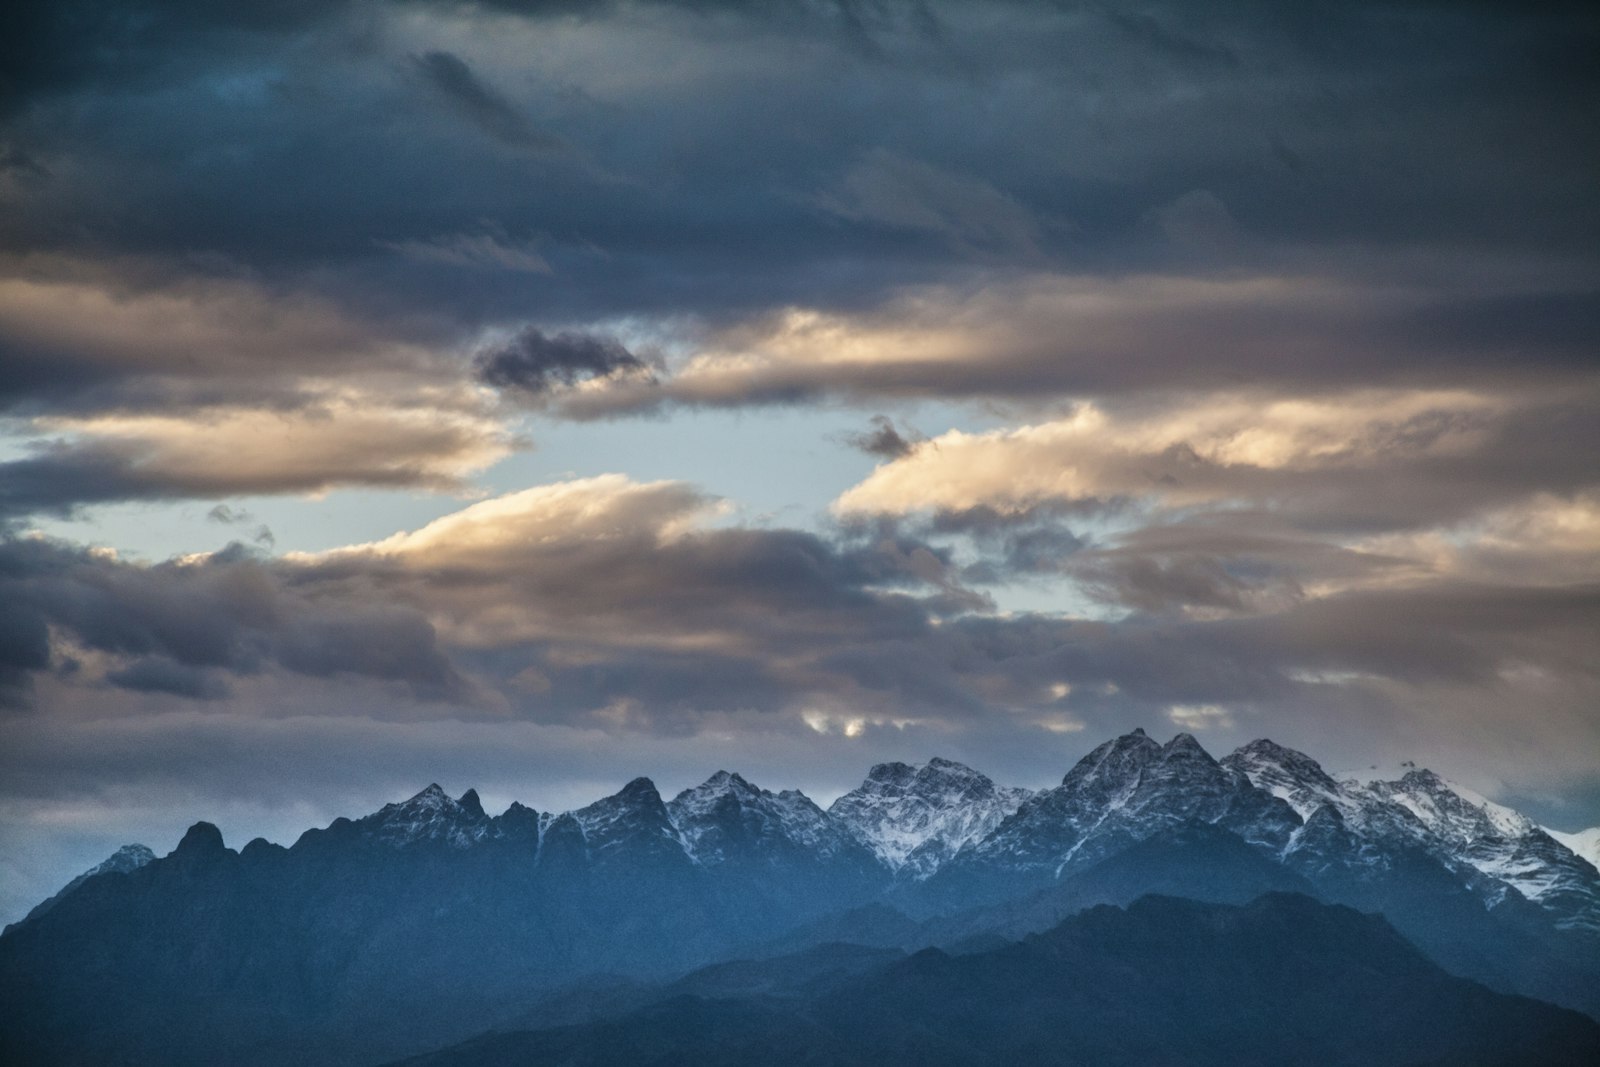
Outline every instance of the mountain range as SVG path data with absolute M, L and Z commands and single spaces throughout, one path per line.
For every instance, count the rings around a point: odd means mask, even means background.
M 1580 852 L 1588 836 L 1560 836 L 1424 769 L 1369 783 L 1329 775 L 1309 756 L 1262 739 L 1217 760 L 1187 733 L 1160 743 L 1137 730 L 1099 745 L 1047 790 L 1010 789 L 953 760 L 883 764 L 825 810 L 797 791 L 771 792 L 725 770 L 668 800 L 644 777 L 574 812 L 539 812 L 518 803 L 490 816 L 473 790 L 452 798 L 436 785 L 365 817 L 307 831 L 288 849 L 258 838 L 234 852 L 214 825 L 198 822 L 165 858 L 133 845 L 74 881 L 0 936 L 0 1059 L 30 1063 L 378 1063 L 531 1022 L 568 1026 L 574 1063 L 593 1019 L 543 1015 L 534 1006 L 587 989 L 670 988 L 677 976 L 725 961 L 789 960 L 828 944 L 857 944 L 879 966 L 928 967 L 955 984 L 968 964 L 928 960 L 1015 959 L 1024 970 L 1041 967 L 1037 938 L 1114 905 L 1121 923 L 1192 913 L 1149 911 L 1151 894 L 1237 909 L 1289 898 L 1383 915 L 1387 933 L 1441 974 L 1483 983 L 1482 994 L 1533 997 L 1600 1018 L 1600 869 Z M 787 1049 L 787 1009 L 741 1001 Z M 844 1010 L 822 1028 L 841 1041 L 854 1017 Z M 1416 1046 L 1448 1060 L 1448 1044 Z M 661 1012 L 618 994 L 629 1010 Z

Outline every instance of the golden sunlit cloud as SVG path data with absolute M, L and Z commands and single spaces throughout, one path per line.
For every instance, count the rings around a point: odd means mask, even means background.
M 1068 418 L 990 433 L 949 432 L 922 443 L 907 455 L 884 464 L 837 499 L 833 510 L 842 515 L 990 508 L 1015 513 L 1045 503 L 1120 496 L 1146 497 L 1179 506 L 1279 490 L 1283 475 L 1367 469 L 1471 452 L 1482 444 L 1492 419 L 1506 408 L 1506 401 L 1467 391 L 1362 391 L 1329 397 L 1278 398 L 1228 394 L 1187 398 L 1184 405 L 1150 414 L 1116 415 L 1093 403 L 1080 404 Z

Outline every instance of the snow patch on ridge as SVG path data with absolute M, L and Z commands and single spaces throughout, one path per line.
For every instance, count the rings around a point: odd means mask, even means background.
M 897 762 L 874 766 L 861 786 L 836 800 L 827 813 L 894 872 L 916 880 L 926 878 L 963 847 L 989 835 L 1032 794 L 1030 790 L 997 786 L 990 778 L 962 764 L 937 757 L 917 766 Z

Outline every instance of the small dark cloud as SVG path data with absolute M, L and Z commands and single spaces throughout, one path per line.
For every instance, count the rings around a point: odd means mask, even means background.
M 117 687 L 139 692 L 161 693 L 197 700 L 215 701 L 224 699 L 230 695 L 230 688 L 211 670 L 186 665 L 164 657 L 154 656 L 138 659 L 126 667 L 106 673 L 106 681 Z
M 475 365 L 479 379 L 499 389 L 508 389 L 539 396 L 559 385 L 569 386 L 586 379 L 606 377 L 620 373 L 649 372 L 650 366 L 616 339 L 599 335 L 567 332 L 548 335 L 535 328 L 527 328 L 507 343 L 480 356 Z
M 523 114 L 502 96 L 485 85 L 474 73 L 468 64 L 455 54 L 444 51 L 431 51 L 409 57 L 412 67 L 435 93 L 491 137 L 511 146 L 530 149 L 547 149 L 559 146 L 558 140 L 536 129 Z
M 869 455 L 891 460 L 906 456 L 925 438 L 914 431 L 901 432 L 889 416 L 878 414 L 870 418 L 871 430 L 846 434 L 844 440 L 846 444 Z
M 236 525 L 254 522 L 254 517 L 248 510 L 233 507 L 227 504 L 217 504 L 208 511 L 206 517 L 208 521 L 226 525 Z M 272 530 L 266 524 L 258 524 L 251 537 L 253 543 L 269 550 L 276 545 L 276 538 Z

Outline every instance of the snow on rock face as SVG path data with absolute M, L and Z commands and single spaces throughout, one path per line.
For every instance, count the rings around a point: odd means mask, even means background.
M 1289 845 L 1286 857 L 1303 865 L 1362 862 L 1379 867 L 1407 847 L 1418 847 L 1458 874 L 1490 905 L 1499 903 L 1510 889 L 1558 914 L 1561 925 L 1600 929 L 1600 884 L 1570 851 L 1522 815 L 1412 764 L 1397 780 L 1362 782 L 1352 778 L 1332 779 L 1309 757 L 1262 739 L 1242 747 L 1224 760 L 1259 787 L 1287 800 L 1308 823 Z M 1351 837 L 1341 849 L 1330 849 L 1327 812 L 1336 813 L 1340 833 Z
M 618 793 L 570 813 L 582 830 L 590 857 L 602 859 L 611 856 L 627 856 L 647 860 L 688 861 L 687 850 L 653 782 L 647 778 L 639 777 L 630 782 Z
M 1087 867 L 1132 844 L 1186 823 L 1206 823 L 1221 826 L 1248 842 L 1274 850 L 1280 847 L 1300 821 L 1286 803 L 1252 786 L 1243 775 L 1219 764 L 1189 734 L 1179 734 L 1163 746 L 1137 730 L 1101 745 L 1080 760 L 1057 787 L 1034 795 L 992 834 L 956 858 L 955 864 L 967 869 L 1001 868 L 1032 878 L 1058 878 Z
M 1411 770 L 1397 781 L 1369 783 L 1370 791 L 1410 811 L 1438 841 L 1438 847 L 1558 915 L 1558 925 L 1600 931 L 1600 871 L 1520 813 L 1490 801 L 1471 790 L 1448 781 L 1427 770 Z
M 1521 814 L 1494 803 L 1468 789 L 1447 781 L 1428 769 L 1411 770 L 1397 781 L 1369 783 L 1369 788 L 1376 793 L 1405 807 L 1433 832 L 1452 844 L 1461 848 L 1488 837 L 1514 838 L 1523 836 L 1535 830 L 1535 825 Z
M 1222 764 L 1246 775 L 1254 785 L 1288 802 L 1304 820 L 1320 806 L 1330 804 L 1343 813 L 1356 813 L 1361 805 L 1351 788 L 1330 776 L 1311 757 L 1262 738 L 1241 747 L 1222 760 Z
M 406 801 L 386 805 L 377 812 L 355 822 L 355 826 L 372 840 L 391 846 L 403 846 L 426 842 L 439 842 L 455 848 L 465 848 L 491 835 L 492 821 L 484 812 L 476 792 L 470 789 L 458 799 L 451 798 L 436 783 L 431 785 Z
M 105 860 L 73 878 L 54 895 L 34 907 L 21 922 L 28 922 L 46 913 L 64 898 L 95 877 L 111 873 L 129 873 L 141 868 L 156 859 L 152 850 L 142 844 L 129 844 L 123 846 Z
M 82 880 L 101 874 L 114 872 L 125 873 L 136 870 L 155 859 L 153 851 L 142 844 L 129 844 L 121 847 L 107 859 L 78 877 Z
M 1318 827 L 1334 815 L 1339 826 L 1365 840 L 1387 842 L 1397 847 L 1406 843 L 1431 844 L 1426 825 L 1411 811 L 1356 781 L 1330 776 L 1312 757 L 1263 738 L 1241 747 L 1224 759 L 1222 764 L 1245 776 L 1253 785 L 1287 802 L 1309 825 L 1319 812 Z M 1289 846 L 1290 850 L 1307 846 L 1299 833 Z M 1375 853 L 1365 858 L 1375 860 Z
M 1545 828 L 1546 833 L 1593 867 L 1600 873 L 1600 827 L 1596 827 L 1574 833 L 1566 833 Z
M 796 789 L 773 793 L 750 783 L 738 775 L 721 770 L 699 786 L 681 792 L 666 807 L 691 856 L 706 867 L 741 860 L 772 862 L 804 859 L 826 863 L 854 848 L 852 840 L 816 804 Z
M 1032 794 L 1027 789 L 999 787 L 990 778 L 964 765 L 939 757 L 917 767 L 899 762 L 875 765 L 862 785 L 834 802 L 827 814 L 892 870 L 912 879 L 925 879 L 964 846 L 988 835 Z

